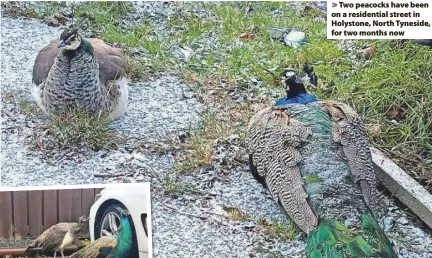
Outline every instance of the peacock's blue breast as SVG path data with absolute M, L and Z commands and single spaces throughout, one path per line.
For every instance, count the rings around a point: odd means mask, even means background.
M 282 98 L 278 100 L 275 104 L 275 106 L 281 106 L 289 104 L 306 104 L 311 103 L 317 101 L 317 98 L 311 94 L 307 93 L 301 93 L 303 94 L 298 94 L 297 96 L 289 98 L 287 97 Z

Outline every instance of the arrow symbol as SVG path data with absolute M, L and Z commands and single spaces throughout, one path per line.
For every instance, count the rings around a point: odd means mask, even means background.
M 332 3 L 332 6 L 333 8 L 337 6 L 337 4 L 336 3 Z

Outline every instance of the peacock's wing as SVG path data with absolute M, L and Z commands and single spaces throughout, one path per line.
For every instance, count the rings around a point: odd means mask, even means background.
M 118 48 L 112 47 L 108 45 L 103 41 L 95 38 L 91 38 L 87 40 L 89 40 L 94 48 L 96 57 L 97 57 L 99 65 L 100 77 L 101 82 L 105 85 L 108 81 L 112 80 L 116 80 L 120 78 L 125 76 L 125 70 L 126 62 L 123 55 L 122 51 Z
M 376 180 L 370 151 L 368 144 L 363 122 L 359 115 L 349 106 L 345 104 L 333 101 L 320 101 L 318 103 L 326 108 L 332 120 L 332 136 L 334 141 L 340 143 L 341 145 L 350 170 L 353 181 L 360 189 L 366 203 L 370 208 L 375 209 L 377 204 L 376 185 Z
M 288 110 L 275 107 L 272 107 L 262 110 L 253 116 L 249 124 L 248 131 L 248 147 L 251 161 L 257 167 L 253 172 L 255 178 L 261 178 L 263 182 L 269 189 L 274 199 L 285 209 L 288 214 L 301 229 L 308 234 L 317 225 L 319 219 L 310 206 L 307 200 L 308 196 L 303 186 L 302 178 L 298 164 L 302 159 L 301 155 L 299 151 L 301 145 L 312 133 L 312 129 L 305 124 L 297 121 L 291 117 Z
M 46 79 L 51 68 L 54 62 L 54 61 L 60 50 L 57 46 L 58 44 L 58 40 L 53 40 L 55 41 L 52 41 L 38 53 L 35 62 L 33 69 L 33 75 L 32 82 L 37 85 L 39 85 Z
M 115 237 L 113 236 L 106 236 L 98 239 L 93 242 L 88 246 L 84 248 L 73 254 L 70 258 L 104 258 L 108 257 L 108 256 L 115 247 L 117 245 L 117 241 Z
M 126 63 L 121 50 L 106 44 L 102 40 L 93 38 L 88 39 L 94 48 L 96 57 L 98 59 L 100 75 L 99 76 L 102 83 L 105 84 L 111 80 L 115 80 L 125 75 L 125 67 Z M 37 55 L 33 69 L 33 76 L 32 80 L 34 84 L 39 85 L 46 79 L 56 57 L 61 49 L 58 48 L 58 40 L 53 40 L 45 47 Z
M 28 251 L 32 251 L 32 249 L 36 249 L 36 251 L 39 251 L 43 253 L 50 252 L 54 252 L 55 249 L 62 244 L 63 240 L 70 230 L 73 223 L 59 223 L 54 225 L 46 230 L 36 239 L 31 243 L 27 249 Z M 40 250 L 37 249 L 41 248 Z

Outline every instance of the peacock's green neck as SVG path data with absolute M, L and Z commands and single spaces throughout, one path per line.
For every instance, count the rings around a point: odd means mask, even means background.
M 94 51 L 94 49 L 92 45 L 89 40 L 85 39 L 87 38 L 82 38 L 82 47 L 83 51 L 87 51 L 86 52 L 93 55 Z
M 132 234 L 133 234 L 131 226 L 127 217 L 122 216 L 120 221 L 121 229 L 117 239 L 118 243 L 116 247 L 113 251 L 113 253 L 112 257 L 128 257 L 128 256 L 131 251 L 133 242 L 132 239 Z

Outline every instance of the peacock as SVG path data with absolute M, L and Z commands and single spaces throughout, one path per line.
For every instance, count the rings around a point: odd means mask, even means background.
M 138 257 L 136 244 L 133 240 L 133 236 L 134 232 L 128 218 L 129 214 L 127 210 L 122 210 L 120 217 L 120 232 L 118 236 L 110 235 L 112 236 L 104 236 L 98 239 L 93 242 L 88 246 L 78 251 L 69 257 L 71 258 L 104 258 L 108 257 L 113 258 L 133 258 Z
M 381 211 L 378 204 L 375 174 L 362 120 L 350 106 L 336 101 L 320 101 L 314 96 L 306 91 L 305 81 L 316 81 L 316 76 L 308 65 L 304 66 L 303 71 L 307 80 L 299 79 L 299 74 L 294 68 L 284 71 L 284 85 L 288 96 L 277 101 L 275 105 L 261 110 L 252 117 L 249 124 L 247 142 L 251 172 L 254 178 L 269 190 L 274 200 L 281 206 L 300 229 L 307 234 L 306 256 L 314 258 L 325 257 L 329 258 L 356 257 L 384 257 L 393 258 L 397 256 L 390 241 L 378 223 L 376 216 Z
M 86 216 L 81 216 L 78 223 L 74 222 L 62 222 L 52 226 L 46 230 L 26 248 L 25 253 L 31 253 L 50 254 L 54 253 L 54 258 L 56 257 L 57 250 L 61 252 L 62 258 L 64 258 L 63 252 L 65 248 L 74 244 L 79 245 L 80 241 L 78 240 L 77 235 L 80 231 L 84 222 L 88 221 L 90 219 Z
M 45 115 L 51 117 L 65 112 L 71 108 L 76 108 L 98 116 L 109 121 L 115 120 L 122 116 L 125 112 L 128 100 L 128 87 L 125 70 L 125 59 L 120 49 L 109 46 L 100 39 L 92 38 L 84 38 L 79 32 L 78 27 L 66 27 L 61 34 L 59 40 L 53 40 L 38 53 L 33 67 L 32 90 L 32 96 Z

